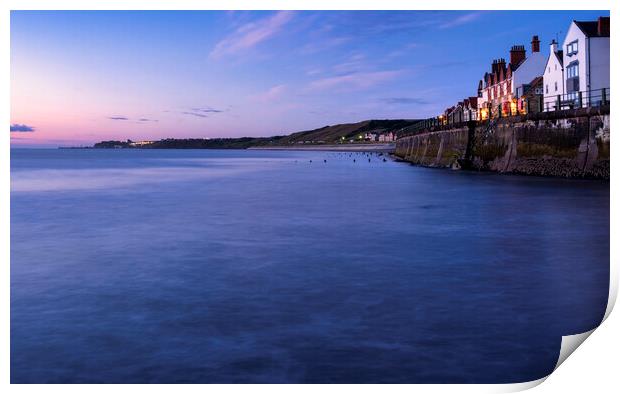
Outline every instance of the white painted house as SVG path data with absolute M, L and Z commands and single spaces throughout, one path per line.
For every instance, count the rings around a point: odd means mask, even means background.
M 537 77 L 543 75 L 544 69 L 547 59 L 540 51 L 540 41 L 538 36 L 533 36 L 531 44 L 531 52 L 517 67 L 513 72 L 513 81 L 512 85 L 513 89 L 513 97 L 519 99 L 525 94 L 524 90 L 530 83 L 533 80 Z
M 526 48 L 522 45 L 514 45 L 510 51 L 510 62 L 507 66 L 504 58 L 494 60 L 491 66 L 491 73 L 487 72 L 479 83 L 477 104 L 480 121 L 491 117 L 516 115 L 518 108 L 524 107 L 520 101 L 532 81 L 543 74 L 547 58 L 540 53 L 540 42 L 538 36 L 533 36 L 531 44 L 531 53 L 526 58 Z
M 563 57 L 563 51 L 560 46 L 559 50 L 557 43 L 554 39 L 550 46 L 550 53 L 547 60 L 543 77 L 544 111 L 550 111 L 555 110 L 558 95 L 563 97 L 565 93 Z
M 610 17 L 599 17 L 597 21 L 572 21 L 562 47 L 563 51 L 564 81 L 566 101 L 578 102 L 580 94 L 584 105 L 598 105 L 602 99 L 602 89 L 607 89 L 607 95 L 610 85 Z

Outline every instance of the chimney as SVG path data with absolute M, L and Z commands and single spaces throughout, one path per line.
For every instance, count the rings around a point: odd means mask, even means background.
M 540 41 L 537 35 L 534 35 L 531 42 L 532 53 L 539 52 L 540 52 Z
M 557 52 L 557 42 L 553 39 L 550 45 L 550 54 L 553 54 Z
M 605 37 L 610 36 L 610 18 L 608 17 L 599 17 L 598 20 L 597 32 L 599 36 L 603 36 Z
M 523 45 L 515 45 L 511 48 L 510 53 L 510 62 L 513 66 L 517 66 L 526 58 L 526 54 L 525 49 Z

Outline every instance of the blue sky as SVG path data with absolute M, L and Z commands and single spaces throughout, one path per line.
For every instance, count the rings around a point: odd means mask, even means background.
M 374 118 L 421 118 L 435 115 L 462 98 L 475 94 L 478 81 L 495 57 L 507 57 L 511 45 L 524 44 L 529 49 L 532 34 L 540 36 L 543 53 L 548 53 L 548 43 L 557 36 L 561 41 L 572 19 L 593 20 L 609 11 L 399 11 L 352 11 L 346 12 L 324 11 L 212 11 L 95 11 L 75 12 L 53 11 L 12 11 L 11 16 L 11 123 L 34 131 L 11 133 L 12 144 L 47 145 L 87 144 L 104 139 L 156 139 L 168 137 L 224 137 L 273 135 Z

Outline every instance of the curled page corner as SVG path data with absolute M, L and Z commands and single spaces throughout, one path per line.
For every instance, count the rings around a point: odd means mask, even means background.
M 573 335 L 563 336 L 562 339 L 559 357 L 557 362 L 554 368 L 554 372 L 584 341 L 597 329 L 595 328 L 591 330 L 583 333 Z
M 535 380 L 527 382 L 517 383 L 502 385 L 501 389 L 496 392 L 504 393 L 511 393 L 523 391 L 533 388 L 539 385 L 545 381 L 550 375 L 545 376 L 545 377 Z
M 562 338 L 559 356 L 552 373 L 584 342 L 610 315 L 615 305 L 617 296 L 618 289 L 617 276 L 615 276 L 615 271 L 612 264 L 610 274 L 611 278 L 608 301 L 604 317 L 599 325 L 591 330 L 578 334 L 563 336 Z M 508 393 L 524 391 L 536 387 L 545 381 L 551 374 L 539 379 L 526 382 L 508 384 L 499 386 L 494 392 Z
M 562 338 L 559 356 L 556 364 L 552 372 L 552 373 L 577 349 L 589 336 L 596 328 L 583 333 L 573 335 L 563 336 Z M 511 393 L 523 391 L 533 388 L 543 383 L 551 374 L 539 379 L 526 382 L 508 384 L 500 386 L 496 392 L 505 393 Z

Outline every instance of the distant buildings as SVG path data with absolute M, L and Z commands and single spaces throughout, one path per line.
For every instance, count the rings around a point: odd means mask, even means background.
M 388 132 L 390 133 L 384 133 L 379 135 L 378 137 L 378 141 L 381 142 L 392 142 L 396 140 L 396 135 L 392 132 Z
M 463 120 L 465 121 L 478 120 L 478 97 L 469 97 L 463 101 Z
M 368 132 L 366 133 L 365 133 L 363 138 L 364 138 L 365 141 L 376 141 L 377 137 L 377 134 L 375 133 Z
M 153 144 L 153 141 L 134 141 L 128 140 L 129 145 L 133 147 L 140 147 Z
M 385 129 L 380 129 L 382 130 L 376 130 L 373 132 L 368 132 L 363 135 L 363 139 L 366 141 L 375 142 L 391 142 L 396 140 L 396 134 L 392 132 L 384 133 L 381 131 Z

